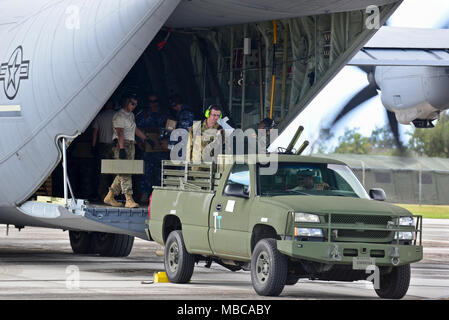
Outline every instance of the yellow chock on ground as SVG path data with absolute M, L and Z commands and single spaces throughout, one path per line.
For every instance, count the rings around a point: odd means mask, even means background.
M 154 283 L 168 283 L 169 281 L 167 276 L 165 272 L 158 272 L 154 274 Z

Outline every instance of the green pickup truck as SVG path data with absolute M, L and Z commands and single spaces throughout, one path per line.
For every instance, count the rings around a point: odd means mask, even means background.
M 249 161 L 249 157 L 219 156 L 217 163 L 192 164 L 187 162 L 177 163 L 163 161 L 161 187 L 156 187 L 151 197 L 150 208 L 149 232 L 152 239 L 165 246 L 165 269 L 170 282 L 185 283 L 189 281 L 193 273 L 195 263 L 205 261 L 207 267 L 214 261 L 233 271 L 250 269 L 253 287 L 259 295 L 278 296 L 286 285 L 293 285 L 301 278 L 316 280 L 343 281 L 372 280 L 378 296 L 382 298 L 399 299 L 406 295 L 410 280 L 410 264 L 422 260 L 422 217 L 413 215 L 407 210 L 385 202 L 385 193 L 380 189 L 372 189 L 368 194 L 352 172 L 344 163 L 330 159 L 279 154 L 277 160 L 275 173 L 266 174 L 266 164 Z

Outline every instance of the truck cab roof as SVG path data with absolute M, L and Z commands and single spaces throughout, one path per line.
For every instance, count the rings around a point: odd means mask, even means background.
M 300 156 L 292 154 L 279 154 L 271 153 L 263 156 L 261 159 L 259 154 L 239 155 L 219 155 L 217 162 L 219 164 L 231 164 L 240 161 L 248 162 L 255 159 L 257 163 L 259 162 L 266 163 L 267 161 L 290 162 L 318 163 L 327 164 L 334 164 L 347 165 L 344 162 L 334 159 L 324 157 L 306 156 Z

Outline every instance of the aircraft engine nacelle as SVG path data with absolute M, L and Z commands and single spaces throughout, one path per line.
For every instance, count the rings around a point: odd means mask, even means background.
M 381 91 L 381 99 L 384 106 L 389 110 L 395 113 L 398 122 L 402 124 L 419 123 L 427 123 L 438 118 L 439 113 L 443 110 L 449 109 L 449 68 L 445 67 L 409 66 L 377 66 L 375 72 L 375 80 Z

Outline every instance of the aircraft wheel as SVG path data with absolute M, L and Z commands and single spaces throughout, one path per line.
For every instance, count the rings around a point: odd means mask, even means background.
M 75 254 L 91 254 L 95 253 L 95 250 L 93 240 L 93 234 L 88 232 L 78 231 L 69 231 L 69 237 L 72 250 Z
M 118 234 L 105 233 L 95 232 L 95 244 L 96 250 L 101 256 L 114 257 L 125 257 L 129 255 L 132 249 L 134 241 L 134 237 L 126 235 Z

